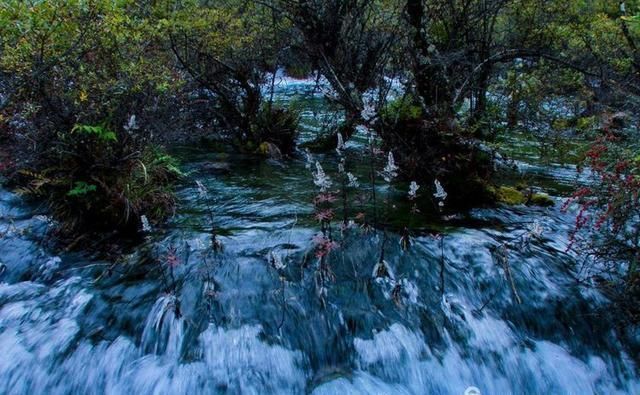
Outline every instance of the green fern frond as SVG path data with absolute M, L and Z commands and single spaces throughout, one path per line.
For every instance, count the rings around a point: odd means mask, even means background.
M 115 132 L 111 131 L 104 127 L 99 125 L 96 126 L 80 124 L 77 124 L 73 127 L 72 132 L 77 133 L 82 133 L 94 136 L 103 141 L 110 142 L 117 142 L 117 137 Z

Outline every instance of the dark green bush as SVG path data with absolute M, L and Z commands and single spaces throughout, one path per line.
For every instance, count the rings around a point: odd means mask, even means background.
M 284 155 L 288 155 L 292 154 L 295 148 L 298 133 L 299 113 L 294 109 L 288 109 L 270 106 L 265 106 L 258 114 L 255 123 L 252 127 L 252 136 L 255 144 L 259 147 L 264 147 L 264 143 L 273 144 Z
M 172 188 L 174 182 L 180 174 L 176 161 L 159 148 L 144 144 L 125 133 L 117 133 L 106 126 L 77 125 L 71 131 L 58 134 L 53 142 L 32 165 L 32 170 L 22 170 L 22 187 L 18 190 L 23 194 L 44 199 L 64 233 L 73 234 L 108 231 L 134 232 L 141 227 L 141 216 L 145 216 L 151 221 L 159 221 L 171 213 L 175 204 Z
M 455 123 L 424 117 L 420 106 L 410 96 L 390 102 L 382 111 L 376 129 L 383 142 L 383 148 L 394 153 L 404 178 L 418 181 L 422 184 L 430 185 L 438 178 L 449 194 L 447 204 L 451 207 L 464 208 L 496 200 L 489 187 L 490 177 L 493 171 L 493 165 L 491 153 L 484 149 L 473 140 L 466 137 Z
M 419 104 L 417 104 L 414 98 L 410 96 L 404 96 L 391 101 L 384 107 L 380 113 L 381 122 L 387 125 L 391 125 L 400 122 L 406 122 L 420 119 L 422 116 L 422 110 Z

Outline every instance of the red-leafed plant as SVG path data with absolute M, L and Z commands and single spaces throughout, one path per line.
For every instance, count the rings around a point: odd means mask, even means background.
M 640 152 L 633 132 L 624 133 L 610 130 L 605 124 L 601 135 L 597 137 L 588 150 L 585 156 L 583 172 L 589 172 L 589 182 L 575 191 L 563 208 L 577 207 L 575 226 L 571 232 L 569 248 L 577 252 L 584 261 L 578 273 L 580 280 L 603 286 L 610 293 L 617 305 L 623 308 L 629 318 L 635 321 L 640 321 L 640 310 L 637 303 L 640 299 L 640 207 Z

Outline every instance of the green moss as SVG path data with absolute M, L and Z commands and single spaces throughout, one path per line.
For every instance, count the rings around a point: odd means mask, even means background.
M 529 202 L 529 204 L 536 205 L 536 206 L 547 207 L 554 206 L 555 202 L 547 194 L 543 193 L 535 193 L 530 197 Z
M 551 126 L 554 130 L 563 130 L 567 129 L 570 125 L 570 124 L 569 120 L 565 119 L 556 119 L 552 121 Z
M 485 184 L 485 189 L 486 193 L 490 196 L 493 201 L 497 200 L 497 189 L 493 185 L 486 183 Z
M 497 200 L 502 203 L 510 205 L 517 205 L 524 204 L 526 201 L 525 195 L 521 192 L 512 187 L 502 186 L 497 189 Z
M 578 130 L 585 131 L 590 129 L 595 126 L 597 122 L 597 118 L 594 116 L 591 116 L 587 117 L 582 117 L 578 118 L 577 122 L 576 127 Z

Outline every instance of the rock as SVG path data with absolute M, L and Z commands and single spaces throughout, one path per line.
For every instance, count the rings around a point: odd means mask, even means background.
M 202 170 L 210 173 L 223 175 L 221 174 L 228 174 L 231 172 L 231 168 L 229 164 L 230 163 L 222 162 L 207 162 L 209 163 L 206 163 L 202 166 Z
M 259 153 L 268 157 L 272 159 L 278 160 L 282 160 L 282 155 L 281 151 L 275 144 L 267 142 L 264 142 L 259 146 L 258 151 Z
M 548 194 L 544 193 L 534 193 L 530 198 L 528 204 L 544 207 L 548 207 L 556 205 L 554 201 Z
M 502 186 L 497 189 L 497 200 L 502 203 L 510 205 L 520 205 L 525 203 L 526 199 L 524 194 L 513 187 Z

